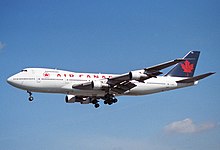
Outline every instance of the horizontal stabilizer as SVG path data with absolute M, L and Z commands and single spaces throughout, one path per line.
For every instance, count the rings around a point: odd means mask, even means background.
M 208 73 L 200 75 L 186 79 L 181 80 L 179 81 L 175 81 L 178 83 L 190 83 L 200 80 L 209 76 L 216 73 L 212 72 L 209 72 L 211 73 Z

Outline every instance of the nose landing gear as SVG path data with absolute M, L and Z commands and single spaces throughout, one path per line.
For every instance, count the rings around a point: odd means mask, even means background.
M 34 97 L 33 99 L 32 92 L 28 91 L 27 92 L 29 95 L 29 99 L 28 97 L 29 101 L 33 101 Z

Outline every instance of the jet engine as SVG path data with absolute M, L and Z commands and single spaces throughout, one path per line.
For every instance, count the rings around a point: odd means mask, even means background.
M 79 100 L 81 99 L 74 95 L 66 95 L 65 100 L 66 103 L 73 103 L 81 101 Z
M 140 73 L 136 71 L 133 71 L 129 72 L 130 81 L 131 80 L 137 80 L 137 81 L 141 80 L 145 80 L 149 78 L 149 76 L 145 74 Z
M 99 90 L 100 89 L 104 89 L 109 87 L 109 85 L 105 83 L 103 83 L 100 81 L 94 80 L 96 81 L 92 81 L 91 83 L 92 85 L 92 89 Z
M 82 104 L 87 104 L 91 103 L 91 99 L 88 97 L 89 98 L 84 98 L 78 97 L 74 95 L 66 95 L 65 100 L 66 103 L 71 103 L 80 102 Z

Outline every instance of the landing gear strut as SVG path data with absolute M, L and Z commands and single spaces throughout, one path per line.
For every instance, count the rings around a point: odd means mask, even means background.
M 32 92 L 28 91 L 27 92 L 29 95 L 29 99 L 28 97 L 29 101 L 33 101 L 34 97 L 33 99 Z

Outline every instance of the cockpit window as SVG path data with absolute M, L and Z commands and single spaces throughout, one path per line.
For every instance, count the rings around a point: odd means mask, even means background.
M 27 70 L 21 70 L 21 72 L 27 72 Z

